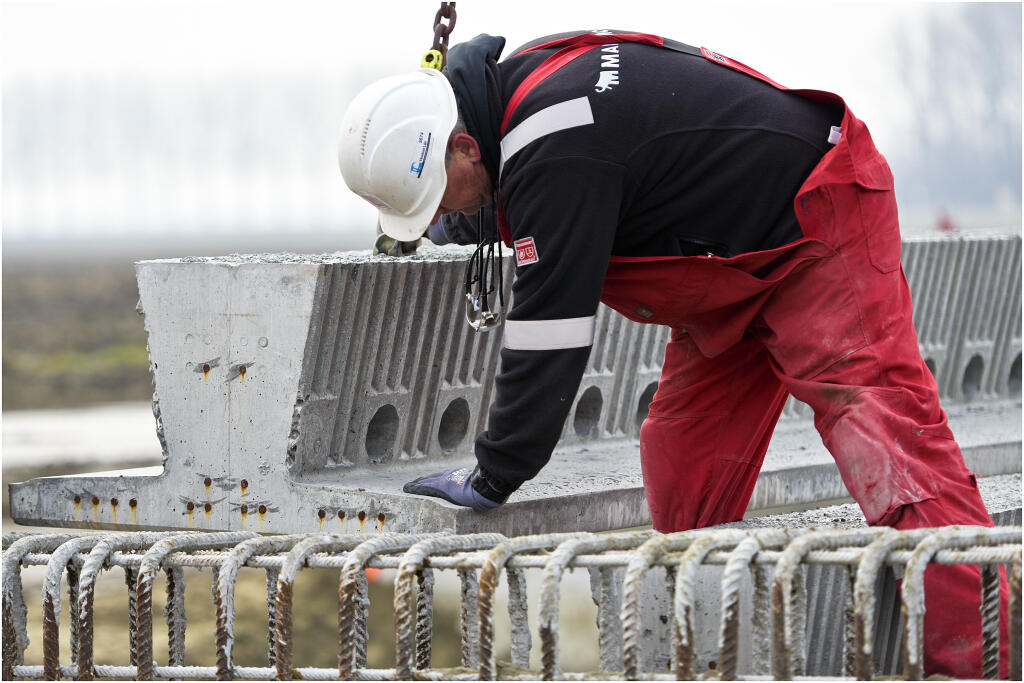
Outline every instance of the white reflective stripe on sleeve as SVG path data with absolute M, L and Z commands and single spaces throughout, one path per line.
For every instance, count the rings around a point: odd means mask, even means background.
M 530 116 L 503 137 L 500 143 L 501 149 L 501 168 L 504 163 L 530 143 L 549 134 L 575 127 L 592 124 L 594 120 L 588 97 L 585 96 L 550 106 Z
M 531 321 L 505 320 L 504 348 L 518 350 L 551 350 L 583 347 L 592 345 L 594 340 L 595 316 L 577 318 Z

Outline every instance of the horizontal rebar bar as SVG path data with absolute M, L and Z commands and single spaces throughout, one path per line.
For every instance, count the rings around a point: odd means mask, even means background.
M 863 549 L 851 548 L 831 551 L 815 551 L 808 554 L 802 564 L 828 566 L 843 565 L 856 567 L 862 559 Z M 611 568 L 628 566 L 629 553 L 610 552 L 600 555 L 588 554 L 575 557 L 569 568 Z M 201 569 L 221 566 L 228 553 L 205 556 L 185 555 L 180 553 L 164 559 L 163 566 Z M 460 557 L 431 557 L 431 567 L 444 570 L 472 567 L 481 568 L 486 558 L 486 553 L 469 553 Z M 931 562 L 937 564 L 981 563 L 988 557 L 988 551 L 966 550 L 941 550 Z M 546 554 L 516 556 L 508 561 L 507 567 L 525 569 L 543 569 L 547 561 Z M 263 569 L 279 569 L 285 565 L 284 555 L 264 555 L 251 558 L 242 566 Z M 319 555 L 309 557 L 305 566 L 309 568 L 340 569 L 344 567 L 346 557 Z M 113 553 L 109 561 L 110 566 L 137 567 L 142 564 L 142 556 L 125 553 Z M 376 569 L 399 569 L 401 556 L 385 556 L 372 559 L 367 566 Z M 777 551 L 760 551 L 751 564 L 774 567 L 782 554 Z M 50 560 L 50 554 L 32 553 L 25 556 L 21 566 L 46 566 Z M 723 566 L 727 564 L 729 553 L 720 551 L 712 551 L 702 564 Z M 911 559 L 910 550 L 892 552 L 888 559 L 893 565 L 904 565 Z M 678 554 L 670 554 L 653 561 L 652 566 L 672 567 L 678 564 Z M 74 560 L 83 561 L 86 555 L 81 553 L 74 556 Z M 1012 552 L 1012 546 L 1007 546 L 1006 552 Z

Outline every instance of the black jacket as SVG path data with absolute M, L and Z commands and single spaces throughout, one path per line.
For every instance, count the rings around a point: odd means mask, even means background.
M 830 126 L 839 124 L 843 113 L 832 106 L 816 103 L 700 57 L 647 45 L 624 43 L 593 49 L 545 79 L 528 94 L 509 119 L 505 139 L 525 120 L 555 105 L 585 98 L 573 107 L 589 109 L 593 122 L 551 132 L 531 141 L 507 158 L 494 181 L 513 240 L 532 239 L 537 261 L 518 265 L 488 429 L 476 439 L 476 456 L 488 477 L 510 489 L 535 476 L 548 460 L 570 410 L 591 349 L 569 336 L 567 348 L 547 348 L 558 320 L 577 327 L 596 313 L 609 256 L 706 255 L 730 256 L 784 245 L 802 236 L 791 204 L 799 186 L 829 148 Z M 487 97 L 460 97 L 460 106 L 469 101 L 492 103 L 475 117 L 490 117 L 486 128 L 495 131 L 517 86 L 556 50 L 551 48 L 514 55 L 491 66 Z M 464 218 L 449 221 L 450 232 L 476 236 Z M 529 45 L 542 44 L 560 36 L 548 36 Z

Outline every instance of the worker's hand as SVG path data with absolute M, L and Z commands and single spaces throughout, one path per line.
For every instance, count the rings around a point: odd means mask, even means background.
M 477 492 L 472 486 L 471 481 L 474 470 L 468 467 L 461 467 L 421 477 L 404 485 L 403 492 L 441 498 L 455 504 L 483 511 L 498 507 L 502 503 L 491 500 Z
M 377 232 L 377 237 L 373 249 L 373 255 L 382 254 L 390 256 L 400 257 L 414 254 L 421 241 L 418 239 L 414 241 L 403 241 L 397 240 L 384 234 L 378 221 Z

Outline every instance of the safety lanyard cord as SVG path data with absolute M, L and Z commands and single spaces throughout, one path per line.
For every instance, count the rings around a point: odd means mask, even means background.
M 465 292 L 474 306 L 484 313 L 490 313 L 489 296 L 497 291 L 499 306 L 504 308 L 503 283 L 502 250 L 499 242 L 496 250 L 493 235 L 484 235 L 482 215 L 477 213 L 477 246 L 467 265 L 465 280 Z

